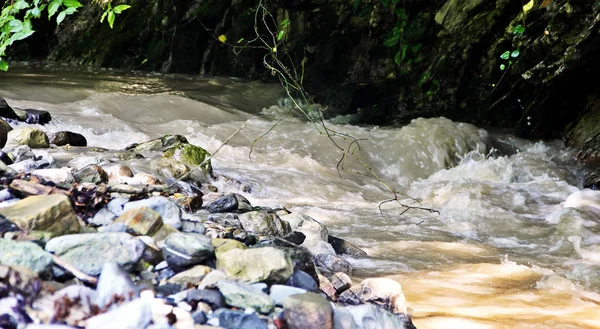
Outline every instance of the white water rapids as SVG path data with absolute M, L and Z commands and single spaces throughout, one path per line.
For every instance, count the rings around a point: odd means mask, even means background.
M 457 123 L 443 118 L 419 119 L 402 128 L 362 127 L 330 124 L 330 128 L 365 140 L 357 153 L 385 183 L 401 191 L 403 203 L 437 209 L 441 214 L 413 210 L 401 215 L 403 208 L 393 202 L 382 204 L 383 215 L 377 205 L 393 196 L 379 181 L 364 176 L 344 172 L 339 176 L 336 165 L 341 155 L 326 136 L 319 135 L 311 124 L 295 118 L 284 119 L 272 132 L 257 143 L 249 160 L 250 144 L 271 127 L 281 110 L 273 105 L 281 94 L 280 87 L 234 80 L 150 75 L 126 76 L 106 71 L 62 72 L 15 68 L 0 76 L 0 94 L 14 107 L 47 110 L 53 115 L 52 123 L 39 127 L 48 132 L 67 130 L 82 133 L 91 146 L 117 149 L 166 134 L 183 134 L 192 143 L 213 151 L 246 121 L 246 125 L 212 160 L 216 173 L 235 178 L 251 188 L 247 194 L 224 181 L 214 183 L 222 191 L 234 191 L 244 195 L 255 205 L 284 206 L 294 212 L 303 212 L 324 223 L 332 234 L 350 241 L 366 251 L 370 257 L 347 259 L 356 267 L 355 280 L 376 276 L 386 276 L 398 280 L 402 285 L 411 308 L 414 322 L 419 329 L 434 328 L 486 329 L 499 328 L 600 328 L 600 191 L 580 191 L 577 187 L 575 152 L 564 147 L 560 141 L 525 141 L 504 133 L 493 134 L 468 124 Z M 365 172 L 362 164 L 348 162 L 345 168 Z

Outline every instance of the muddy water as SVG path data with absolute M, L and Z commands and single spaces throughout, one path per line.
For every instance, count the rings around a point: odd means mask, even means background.
M 310 123 L 293 117 L 287 118 L 254 146 L 250 161 L 249 154 L 251 143 L 269 129 L 285 110 L 275 105 L 282 94 L 278 87 L 231 79 L 170 76 L 87 70 L 69 71 L 59 65 L 43 69 L 17 68 L 0 75 L 0 95 L 16 107 L 29 107 L 47 110 L 53 114 L 53 122 L 41 128 L 49 132 L 67 130 L 82 133 L 94 147 L 118 148 L 169 133 L 183 134 L 193 143 L 214 151 L 243 124 L 247 125 L 212 159 L 215 172 L 240 180 L 251 192 L 245 192 L 223 180 L 215 183 L 221 190 L 242 193 L 255 204 L 267 206 L 284 206 L 293 211 L 307 213 L 327 225 L 331 234 L 347 239 L 367 251 L 369 258 L 347 258 L 356 268 L 355 279 L 373 276 L 389 276 L 403 285 L 417 328 L 600 328 L 600 193 L 578 189 L 574 152 L 563 147 L 560 141 L 524 141 L 505 133 L 492 133 L 468 124 L 457 123 L 443 118 L 419 119 L 402 128 L 362 127 L 330 124 L 331 128 L 364 140 L 356 154 L 381 178 L 381 182 L 353 172 L 367 173 L 360 162 L 348 160 L 340 174 L 335 166 L 341 155 L 326 137 L 317 133 Z M 393 196 L 383 183 L 401 192 L 401 203 L 438 210 L 440 214 L 416 210 L 402 214 L 404 208 L 393 202 L 379 204 Z M 337 140 L 346 146 L 349 141 Z

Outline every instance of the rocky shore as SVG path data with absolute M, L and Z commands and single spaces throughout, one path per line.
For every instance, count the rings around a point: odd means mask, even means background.
M 367 256 L 360 248 L 330 235 L 324 225 L 305 214 L 253 205 L 239 193 L 221 193 L 211 182 L 225 178 L 240 191 L 250 192 L 244 184 L 219 175 L 212 170 L 209 152 L 189 143 L 184 136 L 170 135 L 117 150 L 88 147 L 84 136 L 68 131 L 48 135 L 40 129 L 29 127 L 27 123 L 45 124 L 51 120 L 49 112 L 13 109 L 0 97 L 0 182 L 0 328 L 219 328 L 234 329 L 286 328 L 290 329 L 413 328 L 401 284 L 391 279 L 371 278 L 355 283 L 351 277 L 353 268 L 344 255 Z

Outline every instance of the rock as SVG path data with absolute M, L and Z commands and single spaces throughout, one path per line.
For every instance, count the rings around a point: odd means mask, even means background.
M 305 293 L 308 291 L 303 289 L 284 285 L 279 285 L 275 284 L 277 285 L 272 285 L 270 291 L 269 295 L 274 301 L 277 306 L 282 306 L 285 299 L 290 296 L 297 294 Z
M 187 287 L 191 285 L 197 286 L 206 275 L 212 271 L 210 267 L 203 265 L 196 265 L 196 266 L 181 272 L 172 277 L 167 280 L 168 283 L 177 284 L 182 286 Z
M 0 238 L 4 237 L 5 234 L 9 232 L 16 232 L 20 231 L 19 227 L 4 217 L 0 215 Z
M 80 169 L 73 173 L 74 178 L 75 177 L 76 181 L 80 183 L 85 182 L 96 184 L 104 183 L 108 183 L 108 175 L 99 165 L 91 164 Z
M 181 162 L 174 159 L 161 158 L 151 162 L 151 169 L 160 175 L 167 178 L 174 179 L 181 177 L 189 172 L 190 168 Z
M 159 213 L 147 207 L 143 207 L 139 208 L 136 208 L 125 211 L 122 215 L 115 219 L 113 223 L 122 223 L 126 225 L 128 229 L 127 231 L 136 235 L 144 235 L 151 236 L 155 234 L 163 225 L 162 219 Z
M 352 244 L 340 238 L 337 238 L 332 236 L 328 236 L 328 241 L 335 250 L 336 254 L 341 255 L 348 255 L 358 257 L 363 257 L 368 256 L 366 252 Z
M 277 236 L 282 236 L 291 232 L 290 226 L 287 222 L 283 221 L 275 214 L 262 211 L 251 211 L 239 215 L 238 217 L 244 230 L 262 235 Z
M 211 289 L 194 289 L 188 291 L 186 297 L 187 303 L 191 305 L 199 303 L 199 302 L 207 304 L 214 310 L 225 307 L 225 301 L 224 297 L 219 290 Z
M 295 231 L 293 231 L 281 237 L 284 240 L 298 246 L 302 244 L 305 241 L 306 237 L 303 233 Z
M 284 313 L 284 320 L 288 329 L 331 329 L 333 325 L 333 311 L 332 307 L 328 301 L 320 295 L 315 293 L 306 293 L 293 295 L 285 299 L 283 303 Z
M 289 222 L 292 230 L 295 231 L 300 232 L 306 236 L 301 246 L 310 250 L 313 255 L 322 254 L 335 254 L 335 250 L 333 248 L 328 242 L 328 231 L 326 227 L 318 221 L 307 215 L 294 213 L 282 216 L 282 220 Z
M 4 147 L 6 144 L 8 136 L 8 133 L 13 129 L 7 122 L 2 119 L 0 119 L 0 148 Z M 5 164 L 9 164 L 7 163 L 5 162 Z
M 97 308 L 96 302 L 97 296 L 96 291 L 83 285 L 74 284 L 66 287 L 50 295 L 44 295 L 34 301 L 33 308 L 49 319 L 55 318 L 60 318 L 61 322 L 65 324 L 76 326 L 85 321 L 90 315 L 94 313 Z
M 208 287 L 213 287 L 219 281 L 227 279 L 227 275 L 223 272 L 219 270 L 213 270 L 213 271 L 206 275 L 202 280 L 198 286 L 198 289 L 204 289 Z
M 359 284 L 348 289 L 341 293 L 337 299 L 337 302 L 343 305 L 358 305 L 363 304 L 363 302 L 360 298 L 361 293 L 362 289 Z
M 183 219 L 182 218 L 181 225 L 182 223 L 180 231 L 187 233 L 191 233 L 204 234 L 206 233 L 206 227 L 200 222 L 191 220 Z
M 334 273 L 330 280 L 333 286 L 338 294 L 341 293 L 352 286 L 352 280 L 346 273 L 340 272 L 337 273 Z
M 291 277 L 290 277 L 286 283 L 286 285 L 303 289 L 308 291 L 315 292 L 319 292 L 319 287 L 315 281 L 310 275 L 303 271 L 299 270 L 295 270 Z
M 122 329 L 145 328 L 149 325 L 152 320 L 152 306 L 148 301 L 138 298 L 106 313 L 94 316 L 88 319 L 86 329 L 103 329 L 107 328 L 116 329 Z
M 31 303 L 38 295 L 41 290 L 42 285 L 42 281 L 38 278 L 34 272 L 25 267 L 0 265 L 0 300 L 8 296 L 15 296 L 20 295 L 20 298 L 27 303 Z
M 173 233 L 164 240 L 163 254 L 170 267 L 177 268 L 181 268 L 194 265 L 199 264 L 214 254 L 214 248 L 210 239 L 203 235 L 191 233 Z
M 4 165 L 10 165 L 14 163 L 13 161 L 8 154 L 2 151 L 0 151 L 0 161 L 3 162 Z
M 40 130 L 35 128 L 28 128 L 18 128 L 14 129 L 7 134 L 7 141 L 6 146 L 10 146 L 15 147 L 21 145 L 26 145 L 32 148 L 49 148 L 49 141 L 48 137 L 44 132 Z
M 269 296 L 264 293 L 259 292 L 245 284 L 235 281 L 224 280 L 217 282 L 216 286 L 223 295 L 227 304 L 234 307 L 243 308 L 241 309 L 251 308 L 261 313 L 266 314 L 270 313 L 274 308 L 274 301 Z
M 268 327 L 265 321 L 264 321 L 259 318 L 254 314 L 247 314 L 241 311 L 230 310 L 226 309 L 220 309 L 213 314 L 213 316 L 219 319 L 219 326 L 226 329 L 267 329 Z
M 319 289 L 328 296 L 331 300 L 335 301 L 337 297 L 337 292 L 335 288 L 331 282 L 324 275 L 318 274 L 319 284 Z
M 173 307 L 170 303 L 166 303 L 163 299 L 156 298 L 152 300 L 152 319 L 155 326 L 159 326 L 155 329 L 190 329 L 194 328 L 194 321 L 190 313 L 180 307 Z M 151 326 L 147 329 L 153 328 Z
M 50 163 L 46 160 L 42 159 L 43 160 L 25 160 L 20 162 L 14 163 L 8 167 L 15 171 L 23 173 L 24 173 L 33 171 L 39 169 L 46 168 L 50 167 Z
M 241 228 L 241 224 L 236 214 L 231 213 L 227 213 L 225 214 L 212 214 L 208 215 L 207 220 L 219 224 L 226 226 L 230 226 L 239 227 Z
M 248 200 L 242 196 L 237 194 L 228 194 L 215 200 L 211 202 L 207 205 L 207 210 L 212 213 L 234 212 L 240 210 L 251 210 L 252 206 Z
M 402 290 L 401 284 L 394 280 L 386 278 L 370 278 L 362 281 L 360 285 L 361 289 L 359 297 L 362 302 L 376 304 L 394 313 L 407 313 L 407 302 Z
M 353 268 L 349 262 L 342 258 L 336 255 L 326 254 L 320 254 L 314 256 L 315 265 L 320 269 L 334 273 L 335 272 L 344 272 L 342 273 L 352 274 Z
M 174 159 L 179 161 L 192 168 L 199 166 L 203 173 L 207 175 L 212 175 L 212 168 L 210 160 L 210 154 L 204 149 L 200 147 L 190 144 L 182 144 L 180 143 L 164 151 L 163 157 L 169 159 Z
M 18 117 L 14 111 L 8 104 L 5 100 L 4 98 L 0 97 L 0 117 L 12 119 L 18 119 Z
M 25 117 L 24 121 L 29 124 L 38 124 L 43 125 L 49 123 L 51 120 L 51 114 L 47 111 L 32 109 L 22 109 L 25 113 Z
M 362 304 L 364 305 L 352 306 L 347 306 L 346 309 L 352 314 L 357 329 L 380 328 L 412 329 L 412 328 L 416 329 L 408 316 L 400 316 L 390 313 L 390 312 L 371 304 Z
M 17 225 L 20 229 L 29 231 L 33 230 L 42 231 L 54 236 L 78 232 L 80 227 L 78 218 L 71 206 L 68 196 L 57 194 L 50 195 L 30 196 L 9 206 L 0 209 L 0 214 Z
M 181 228 L 181 210 L 177 204 L 177 203 L 165 197 L 161 196 L 156 196 L 147 199 L 136 201 L 126 203 L 122 208 L 125 211 L 132 209 L 143 207 L 147 207 L 159 213 L 164 223 L 176 229 Z M 122 213 L 114 212 L 119 215 Z
M 115 300 L 129 301 L 139 297 L 139 293 L 132 281 L 128 273 L 121 269 L 117 263 L 109 261 L 104 264 L 98 282 L 96 291 L 97 295 L 96 303 L 100 309 L 104 309 Z
M 344 307 L 333 304 L 333 329 L 356 329 L 356 325 L 353 317 L 349 310 Z
M 258 248 L 242 250 L 231 250 L 219 255 L 216 266 L 220 270 L 226 273 L 228 277 L 250 283 L 266 281 L 275 283 L 280 282 L 284 282 L 293 274 L 294 265 L 290 257 L 281 250 L 271 247 L 265 247 L 263 248 Z
M 100 156 L 80 156 L 73 159 L 67 163 L 67 166 L 75 169 L 78 170 L 90 165 L 99 165 L 108 163 L 109 162 L 102 157 Z
M 194 323 L 197 324 L 205 324 L 208 320 L 208 319 L 205 312 L 203 311 L 197 311 L 193 313 L 192 314 L 192 318 L 194 319 Z
M 26 160 L 35 160 L 36 156 L 29 146 L 25 145 L 21 145 L 13 149 L 11 152 L 13 158 L 13 162 L 16 163 Z
M 47 278 L 50 277 L 53 261 L 51 256 L 35 243 L 22 241 L 16 241 L 4 239 L 0 239 L 0 265 L 13 266 L 21 266 L 30 270 L 39 276 Z
M 60 131 L 49 135 L 49 139 L 50 143 L 59 146 L 71 145 L 72 146 L 84 147 L 87 146 L 87 141 L 85 137 L 81 134 L 68 131 Z
M 38 176 L 55 183 L 65 183 L 70 184 L 76 181 L 70 171 L 71 170 L 60 168 L 53 168 L 51 169 L 37 169 L 30 173 L 33 175 Z
M 132 171 L 128 166 L 121 164 L 110 164 L 112 165 L 107 165 L 103 166 L 103 168 L 108 175 L 109 177 L 109 181 L 114 181 L 118 183 L 122 183 L 118 180 L 123 177 L 130 178 L 134 176 L 133 172 Z
M 230 250 L 235 249 L 247 249 L 247 246 L 241 242 L 232 239 L 228 239 L 214 238 L 216 239 L 212 239 L 212 243 L 215 248 L 215 254 L 218 259 L 221 254 L 222 254 Z
M 179 144 L 186 144 L 188 143 L 187 139 L 183 136 L 179 135 L 165 135 L 165 136 L 145 142 L 128 146 L 125 150 L 132 150 L 136 152 L 155 151 L 165 151 L 170 148 Z
M 73 265 L 80 270 L 89 275 L 96 276 L 100 275 L 102 268 L 106 262 L 113 261 L 127 271 L 133 270 L 144 252 L 145 245 L 139 240 L 126 233 L 86 233 L 88 234 L 67 235 L 52 239 L 45 246 L 46 251 L 52 252 L 65 261 Z

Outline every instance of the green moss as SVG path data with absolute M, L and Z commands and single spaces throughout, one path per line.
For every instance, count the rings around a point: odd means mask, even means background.
M 177 160 L 193 168 L 203 163 L 206 159 L 210 157 L 210 153 L 200 147 L 190 144 L 179 144 L 165 151 L 163 155 L 164 158 L 169 158 Z M 207 174 L 209 174 L 212 172 L 212 168 L 210 160 L 209 160 L 201 166 L 202 171 Z

